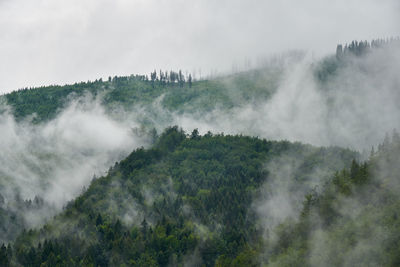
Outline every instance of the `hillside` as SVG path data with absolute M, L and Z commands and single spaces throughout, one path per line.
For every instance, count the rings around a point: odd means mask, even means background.
M 287 189 L 295 194 L 301 190 L 303 195 L 315 186 L 315 179 L 326 179 L 338 168 L 346 166 L 358 154 L 338 148 L 318 148 L 298 143 L 274 142 L 241 136 L 208 135 L 200 136 L 196 130 L 188 136 L 176 127 L 165 130 L 152 149 L 137 149 L 126 158 L 111 168 L 106 176 L 93 180 L 89 188 L 79 197 L 67 205 L 64 211 L 40 229 L 25 231 L 17 238 L 13 247 L 4 251 L 2 260 L 7 263 L 4 253 L 8 255 L 9 262 L 26 266 L 106 266 L 124 265 L 143 266 L 153 266 L 182 265 L 186 262 L 208 266 L 257 266 L 260 260 L 258 256 L 265 247 L 262 233 L 265 227 L 257 222 L 258 214 L 252 205 L 267 188 L 279 179 L 289 182 Z M 273 168 L 268 167 L 271 162 L 281 164 L 279 168 L 294 168 L 291 177 L 275 177 Z M 269 188 L 275 192 L 279 188 Z
M 304 53 L 289 53 L 273 57 L 257 68 L 233 74 L 199 80 L 189 79 L 189 74 L 179 76 L 179 72 L 155 71 L 148 76 L 134 75 L 61 86 L 52 86 L 20 90 L 4 95 L 3 108 L 18 122 L 40 124 L 47 124 L 58 121 L 68 108 L 79 103 L 84 103 L 104 109 L 104 114 L 115 121 L 133 124 L 132 128 L 141 128 L 148 132 L 154 128 L 159 132 L 172 125 L 179 125 L 189 132 L 196 128 L 203 134 L 208 131 L 250 135 L 271 139 L 284 139 L 319 145 L 337 145 L 361 150 L 368 149 L 382 140 L 385 133 L 400 127 L 400 109 L 397 103 L 400 101 L 398 86 L 400 82 L 396 71 L 400 68 L 399 63 L 400 47 L 398 39 L 385 41 L 355 42 L 344 46 L 339 54 L 316 59 Z M 86 112 L 88 108 L 82 108 L 78 111 Z M 386 119 L 381 119 L 384 113 Z
M 262 1 L 102 0 L 98 1 L 0 0 L 0 267 L 305 267 L 400 267 L 400 0 L 370 1 L 355 0 L 319 1 Z
M 21 120 L 32 115 L 36 115 L 33 121 L 37 123 L 53 119 L 72 100 L 89 93 L 95 96 L 100 96 L 103 104 L 109 111 L 122 108 L 129 111 L 134 107 L 149 107 L 157 99 L 161 100 L 161 107 L 171 112 L 188 113 L 198 112 L 203 113 L 209 112 L 217 108 L 230 109 L 249 103 L 256 104 L 268 100 L 276 92 L 287 77 L 287 70 L 305 60 L 305 53 L 295 51 L 271 58 L 256 68 L 236 73 L 204 78 L 200 80 L 193 79 L 191 74 L 185 74 L 181 72 L 156 70 L 148 75 L 137 75 L 109 77 L 105 82 L 101 79 L 61 86 L 57 85 L 34 88 L 25 88 L 3 95 L 4 100 L 12 107 L 12 112 L 16 119 Z M 378 75 L 382 75 L 378 71 L 389 71 L 390 62 L 379 62 L 387 59 L 388 54 L 396 57 L 400 43 L 399 39 L 382 40 L 378 39 L 370 42 L 363 41 L 337 46 L 336 56 L 327 56 L 312 63 L 311 71 L 319 88 L 323 92 L 343 87 L 354 90 L 356 85 L 351 83 L 345 84 L 339 81 L 346 73 L 357 76 L 363 73 L 374 76 L 374 80 L 383 82 Z
M 259 68 L 223 76 L 199 80 L 178 72 L 153 72 L 149 76 L 135 75 L 64 85 L 20 90 L 1 96 L 0 129 L 2 133 L 0 161 L 0 237 L 0 266 L 188 266 L 352 266 L 363 265 L 398 266 L 398 167 L 399 138 L 396 131 L 369 155 L 370 148 L 382 140 L 385 132 L 400 129 L 399 58 L 399 39 L 389 41 L 357 42 L 337 47 L 337 54 L 316 60 L 299 53 L 283 55 Z
M 315 191 L 306 196 L 303 209 L 297 220 L 288 220 L 277 227 L 277 238 L 264 253 L 264 258 L 267 266 L 399 266 L 400 262 L 399 251 L 400 247 L 399 240 L 400 227 L 399 212 L 400 203 L 399 190 L 399 166 L 400 138 L 398 133 L 394 132 L 391 138 L 387 137 L 376 152 L 372 151 L 369 160 L 363 163 L 353 161 L 350 167 L 337 172 L 332 178 L 319 192 Z
M 13 108 L 13 115 L 19 120 L 35 114 L 34 122 L 38 123 L 52 119 L 73 99 L 89 93 L 94 96 L 101 95 L 102 103 L 110 111 L 116 108 L 123 108 L 129 111 L 135 106 L 148 107 L 158 98 L 162 97 L 161 106 L 169 111 L 188 112 L 200 111 L 206 112 L 219 107 L 230 109 L 240 103 L 256 99 L 260 100 L 266 99 L 276 91 L 283 69 L 277 65 L 270 68 L 260 69 L 215 78 L 196 81 L 186 81 L 184 77 L 182 82 L 163 78 L 159 75 L 151 81 L 147 76 L 135 75 L 109 78 L 106 82 L 101 79 L 91 82 L 91 81 L 61 86 L 51 86 L 29 89 L 25 88 L 5 95 L 6 102 Z

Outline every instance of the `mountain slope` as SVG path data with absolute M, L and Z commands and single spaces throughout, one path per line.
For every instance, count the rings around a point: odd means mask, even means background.
M 381 157 L 383 149 L 379 150 L 379 164 L 373 161 L 363 164 L 350 161 L 358 155 L 350 150 L 331 147 L 318 148 L 298 143 L 266 141 L 251 137 L 204 134 L 209 130 L 268 138 L 296 140 L 319 145 L 338 145 L 360 149 L 368 148 L 382 138 L 384 132 L 400 127 L 399 60 L 398 41 L 366 49 L 364 44 L 353 44 L 339 54 L 318 61 L 301 58 L 280 61 L 267 67 L 208 80 L 190 81 L 175 77 L 166 79 L 164 75 L 117 77 L 85 83 L 20 90 L 3 96 L 0 117 L 0 126 L 3 133 L 0 175 L 0 241 L 9 242 L 19 236 L 13 246 L 3 246 L 0 251 L 1 265 L 53 265 L 57 262 L 66 265 L 179 265 L 191 261 L 208 266 L 257 265 L 321 265 L 328 261 L 335 265 L 353 265 L 357 262 L 396 265 L 397 214 L 390 211 L 398 208 L 396 179 L 388 178 L 380 181 L 382 164 L 396 160 Z M 153 148 L 136 150 L 129 157 L 112 167 L 105 177 L 95 178 L 86 192 L 66 206 L 66 202 L 79 194 L 83 185 L 87 186 L 94 172 L 104 174 L 105 168 L 127 156 L 130 151 L 139 144 L 146 146 L 158 140 Z M 170 128 L 157 140 L 155 131 L 176 124 L 189 131 L 198 126 L 203 136 L 196 131 L 189 136 L 175 127 Z M 42 229 L 27 230 L 43 223 L 59 211 L 65 205 L 64 211 L 46 224 Z M 383 248 L 378 251 L 366 234 L 370 233 Z M 332 175 L 334 170 L 351 165 L 353 170 Z M 395 166 L 390 165 L 390 177 L 396 177 Z M 302 209 L 304 195 L 313 190 Z M 374 222 L 374 214 L 384 225 Z M 378 256 L 369 258 L 372 250 Z M 368 184 L 366 193 L 361 184 Z
M 196 126 L 203 135 L 208 131 L 250 135 L 271 139 L 286 139 L 321 145 L 337 145 L 361 150 L 369 148 L 382 140 L 384 133 L 400 127 L 399 88 L 400 81 L 398 76 L 400 51 L 399 41 L 397 39 L 387 42 L 355 42 L 346 47 L 345 52 L 319 59 L 310 58 L 306 55 L 297 53 L 282 56 L 270 61 L 261 68 L 225 76 L 190 82 L 182 76 L 178 81 L 175 72 L 152 73 L 150 79 L 145 76 L 134 75 L 71 85 L 43 87 L 29 90 L 25 89 L 5 95 L 2 99 L 11 107 L 10 112 L 21 122 L 31 121 L 44 124 L 56 121 L 73 102 L 96 102 L 112 120 L 133 123 L 148 130 L 155 128 L 160 132 L 170 125 L 178 125 L 191 132 Z
M 297 221 L 287 221 L 279 226 L 277 232 L 277 240 L 270 243 L 270 249 L 265 251 L 264 257 L 266 266 L 400 266 L 400 252 L 400 222 L 399 218 L 400 198 L 399 168 L 400 140 L 399 135 L 395 132 L 390 142 L 388 137 L 376 152 L 372 152 L 369 161 L 360 164 L 353 160 L 350 168 L 337 172 L 321 191 L 308 194 L 305 199 L 303 210 Z
M 15 117 L 20 120 L 35 114 L 34 122 L 43 122 L 54 118 L 67 105 L 70 100 L 89 93 L 95 96 L 99 95 L 103 98 L 102 103 L 110 110 L 117 108 L 123 108 L 130 111 L 133 106 L 147 107 L 157 98 L 162 97 L 162 107 L 170 111 L 206 112 L 218 107 L 231 108 L 241 102 L 257 99 L 266 99 L 276 90 L 283 71 L 281 67 L 273 66 L 266 69 L 254 70 L 216 78 L 191 82 L 185 81 L 181 83 L 158 79 L 151 82 L 146 76 L 138 75 L 110 78 L 106 81 L 101 80 L 91 81 L 61 86 L 51 86 L 29 89 L 23 89 L 4 95 L 5 100 L 12 108 Z
M 93 180 L 88 190 L 75 200 L 68 204 L 63 213 L 57 216 L 40 230 L 27 231 L 18 237 L 13 247 L 13 256 L 11 262 L 29 266 L 51 266 L 56 263 L 62 266 L 75 265 L 114 266 L 124 264 L 138 266 L 154 266 L 179 265 L 190 261 L 209 266 L 255 265 L 259 264 L 257 256 L 263 247 L 262 226 L 256 223 L 257 215 L 251 204 L 259 194 L 262 187 L 272 177 L 265 165 L 277 157 L 283 157 L 289 161 L 301 158 L 303 163 L 291 177 L 294 191 L 301 183 L 311 190 L 313 175 L 317 169 L 330 173 L 358 155 L 354 152 L 337 148 L 317 148 L 299 143 L 279 142 L 272 142 L 249 137 L 216 135 L 208 134 L 200 137 L 195 130 L 189 137 L 175 126 L 166 130 L 158 140 L 154 148 L 147 150 L 139 149 L 130 154 L 127 158 L 111 168 L 107 176 Z

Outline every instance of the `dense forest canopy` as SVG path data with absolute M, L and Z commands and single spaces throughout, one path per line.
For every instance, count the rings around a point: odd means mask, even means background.
M 336 54 L 318 60 L 310 59 L 303 53 L 290 53 L 270 60 L 261 67 L 223 76 L 197 80 L 192 74 L 181 71 L 154 70 L 148 75 L 117 76 L 69 85 L 22 89 L 2 96 L 0 119 L 1 142 L 0 171 L 0 266 L 188 266 L 399 266 L 399 167 L 400 137 L 395 128 L 400 128 L 399 60 L 400 53 L 399 38 L 338 45 Z
M 278 239 L 264 255 L 271 266 L 396 266 L 400 265 L 399 250 L 399 223 L 398 214 L 400 202 L 399 193 L 399 166 L 400 140 L 398 132 L 394 132 L 392 137 L 387 137 L 377 151 L 372 151 L 368 160 L 362 163 L 353 160 L 350 168 L 344 169 L 335 173 L 330 181 L 318 192 L 310 192 L 305 198 L 303 210 L 297 221 L 287 221 L 281 224 L 277 230 Z
M 240 73 L 230 76 L 213 79 L 205 79 L 194 81 L 189 73 L 187 80 L 182 72 L 164 71 L 150 73 L 151 79 L 142 75 L 135 75 L 110 78 L 106 81 L 100 80 L 77 83 L 72 85 L 58 86 L 50 86 L 30 89 L 26 88 L 4 95 L 8 104 L 12 107 L 14 116 L 18 119 L 22 119 L 35 113 L 34 123 L 53 119 L 65 106 L 70 99 L 89 93 L 95 96 L 102 95 L 102 103 L 110 109 L 114 107 L 121 107 L 128 109 L 135 105 L 147 106 L 159 97 L 163 96 L 162 105 L 167 109 L 173 111 L 184 109 L 188 103 L 192 104 L 190 109 L 204 111 L 210 110 L 219 105 L 229 108 L 233 107 L 237 101 L 243 100 L 268 98 L 276 89 L 282 70 L 279 66 L 264 70 L 255 70 L 248 73 Z M 232 93 L 241 94 L 233 97 Z
M 195 129 L 189 136 L 175 126 L 167 129 L 157 140 L 153 148 L 147 149 L 140 148 L 131 153 L 128 157 L 111 168 L 106 176 L 94 179 L 88 189 L 80 196 L 68 204 L 63 211 L 42 228 L 23 232 L 5 254 L 3 262 L 33 266 L 51 266 L 55 264 L 62 266 L 104 266 L 113 265 L 153 266 L 182 265 L 191 258 L 207 266 L 227 266 L 248 264 L 256 265 L 260 262 L 256 256 L 263 250 L 265 242 L 262 238 L 263 225 L 257 222 L 257 211 L 251 208 L 251 204 L 263 190 L 261 186 L 277 178 L 264 166 L 278 158 L 286 158 L 281 167 L 301 157 L 302 163 L 294 171 L 289 190 L 296 194 L 301 187 L 304 193 L 312 189 L 316 172 L 330 174 L 339 166 L 346 166 L 357 154 L 349 150 L 337 148 L 317 148 L 299 143 L 273 142 L 251 137 L 207 134 L 201 137 Z

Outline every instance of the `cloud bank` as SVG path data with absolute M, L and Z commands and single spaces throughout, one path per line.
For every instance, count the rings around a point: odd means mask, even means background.
M 134 148 L 146 145 L 147 141 L 143 136 L 137 135 L 138 131 L 134 131 L 136 124 L 130 121 L 115 121 L 106 114 L 98 99 L 89 96 L 75 100 L 53 120 L 48 122 L 37 125 L 28 121 L 16 122 L 8 110 L 8 107 L 3 105 L 3 112 L 0 116 L 0 130 L 1 134 L 0 143 L 0 191 L 1 199 L 0 208 L 10 211 L 5 216 L 16 214 L 16 216 L 22 216 L 24 221 L 16 221 L 24 227 L 34 227 L 61 210 L 66 203 L 79 195 L 84 187 L 88 186 L 93 177 L 104 175 L 110 166 L 127 156 Z M 7 234 L 12 238 L 15 225 L 7 225 L 10 218 L 6 218 L 4 233 L 0 228 L 0 240 L 7 240 Z
M 321 146 L 335 145 L 360 150 L 369 150 L 383 140 L 385 133 L 389 133 L 396 129 L 400 129 L 400 96 L 399 91 L 400 79 L 398 75 L 400 71 L 400 46 L 395 46 L 385 49 L 379 49 L 361 58 L 349 58 L 345 64 L 339 67 L 334 75 L 321 85 L 315 74 L 315 67 L 321 63 L 308 56 L 286 67 L 281 81 L 276 91 L 271 98 L 264 101 L 255 101 L 243 102 L 230 110 L 215 109 L 208 113 L 196 113 L 176 114 L 172 116 L 175 124 L 179 125 L 189 131 L 197 127 L 202 134 L 208 131 L 251 135 L 269 139 L 286 139 L 292 141 L 299 141 Z

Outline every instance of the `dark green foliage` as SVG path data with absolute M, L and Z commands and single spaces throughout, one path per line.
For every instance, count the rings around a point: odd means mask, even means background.
M 8 199 L 7 203 L 6 203 L 0 193 L 0 242 L 8 242 L 13 241 L 18 234 L 25 228 L 29 227 L 29 222 L 27 222 L 23 215 L 24 213 L 31 212 L 35 212 L 39 211 L 44 208 L 51 208 L 46 204 L 44 203 L 43 199 L 37 196 L 32 200 L 31 199 L 23 200 L 18 193 L 14 199 Z
M 195 129 L 189 136 L 177 127 L 170 127 L 164 131 L 151 149 L 137 149 L 125 159 L 111 168 L 107 176 L 95 179 L 87 190 L 75 200 L 68 204 L 64 212 L 57 216 L 40 230 L 26 231 L 19 236 L 14 244 L 15 256 L 12 261 L 28 266 L 51 266 L 55 264 L 62 266 L 119 266 L 123 264 L 131 266 L 156 266 L 181 265 L 191 259 L 207 266 L 258 266 L 260 262 L 258 256 L 263 248 L 262 230 L 256 223 L 256 213 L 251 207 L 259 188 L 269 179 L 264 164 L 276 157 L 292 155 L 304 158 L 304 163 L 295 174 L 300 183 L 307 182 L 308 173 L 313 172 L 314 168 L 324 166 L 331 171 L 338 155 L 347 160 L 356 155 L 352 152 L 335 148 L 316 148 L 298 143 L 294 144 L 287 142 L 271 142 L 250 137 L 215 135 L 209 133 L 201 137 Z
M 6 267 L 10 266 L 12 255 L 12 249 L 10 245 L 6 246 L 5 244 L 2 244 L 0 248 L 0 266 L 2 266 Z
M 4 95 L 7 102 L 12 108 L 13 114 L 18 121 L 35 114 L 33 122 L 37 123 L 53 119 L 72 100 L 89 93 L 94 97 L 101 96 L 103 106 L 109 111 L 120 108 L 130 111 L 135 107 L 147 107 L 150 113 L 153 109 L 152 104 L 160 97 L 161 107 L 170 111 L 207 112 L 217 107 L 222 108 L 230 108 L 241 102 L 254 99 L 258 100 L 267 99 L 276 89 L 283 70 L 275 68 L 264 70 L 257 70 L 245 73 L 236 74 L 211 80 L 194 81 L 190 73 L 187 82 L 182 71 L 166 73 L 161 71 L 158 76 L 156 70 L 150 74 L 150 80 L 141 75 L 135 75 L 109 78 L 108 81 L 97 80 L 93 82 L 84 82 L 61 86 L 50 86 L 31 89 L 23 89 Z M 147 118 L 142 118 L 145 124 Z
M 12 245 L 0 247 L 0 266 L 181 266 L 188 262 L 208 266 L 257 266 L 264 264 L 283 266 L 332 265 L 377 265 L 398 266 L 400 262 L 400 234 L 398 185 L 400 142 L 400 136 L 395 132 L 391 142 L 388 136 L 368 162 L 361 163 L 354 159 L 356 153 L 340 148 L 319 148 L 285 141 L 273 142 L 250 137 L 207 134 L 201 137 L 196 128 L 189 136 L 176 126 L 167 128 L 160 137 L 155 130 L 151 132 L 153 147 L 149 149 L 139 148 L 113 167 L 106 176 L 93 180 L 88 190 L 67 205 L 64 211 L 40 229 L 24 231 Z M 267 100 L 278 87 L 282 71 L 279 67 L 265 70 L 256 70 L 209 80 L 193 81 L 191 75 L 185 77 L 182 72 L 152 72 L 149 76 L 110 77 L 105 83 L 101 80 L 73 85 L 43 87 L 32 90 L 24 89 L 4 96 L 13 108 L 13 113 L 18 120 L 37 114 L 33 122 L 38 123 L 52 119 L 65 107 L 69 100 L 89 92 L 94 96 L 103 95 L 102 104 L 109 111 L 121 107 L 128 110 L 139 106 L 151 111 L 159 98 L 162 109 L 179 113 L 188 112 L 206 112 L 218 108 L 227 110 L 248 103 Z M 274 229 L 275 240 L 264 239 L 263 229 L 252 206 L 263 186 L 273 180 L 265 167 L 268 162 L 280 157 L 285 158 L 283 164 L 300 159 L 301 163 L 293 173 L 293 186 L 288 193 L 293 193 L 298 187 L 309 188 L 298 220 L 287 220 Z M 366 54 L 370 46 L 378 47 L 384 44 L 376 41 L 372 45 L 358 42 L 337 49 L 337 57 L 328 57 L 313 67 L 315 75 L 322 88 L 334 80 L 340 70 L 356 56 Z M 13 239 L 18 231 L 26 226 L 12 209 L 31 210 L 44 203 L 38 198 L 33 201 L 15 200 L 15 207 L 8 208 L 0 195 L 0 228 L 9 234 L 5 240 Z M 322 188 L 311 189 L 310 174 L 317 170 L 332 174 Z M 355 256 L 349 253 L 360 248 L 360 244 L 370 245 Z M 323 233 L 321 251 L 313 242 Z M 369 244 L 371 234 L 373 242 L 379 243 L 379 248 Z M 382 236 L 373 230 L 384 228 Z M 332 171 L 348 166 L 341 171 Z
M 68 101 L 68 96 L 81 96 L 86 92 L 92 93 L 95 96 L 103 88 L 101 79 L 94 82 L 87 82 L 77 83 L 73 85 L 40 87 L 35 89 L 27 89 L 27 88 L 12 92 L 5 95 L 7 101 L 12 107 L 14 116 L 18 119 L 22 119 L 29 115 L 37 114 L 33 121 L 38 122 L 54 118 L 58 110 L 63 108 Z
M 269 264 L 282 266 L 291 257 L 296 258 L 296 261 L 291 261 L 290 266 L 313 266 L 317 265 L 338 266 L 398 266 L 400 259 L 399 255 L 400 241 L 400 224 L 399 215 L 400 201 L 398 184 L 400 169 L 399 165 L 400 145 L 397 132 L 395 131 L 391 140 L 387 137 L 377 152 L 373 152 L 369 160 L 361 164 L 353 160 L 349 169 L 345 169 L 335 174 L 330 182 L 326 184 L 321 192 L 314 191 L 307 195 L 299 222 L 280 225 L 277 231 L 279 238 L 269 253 Z

